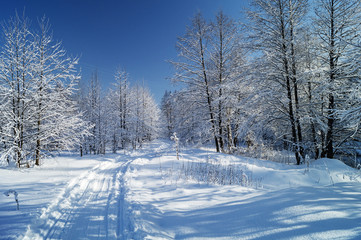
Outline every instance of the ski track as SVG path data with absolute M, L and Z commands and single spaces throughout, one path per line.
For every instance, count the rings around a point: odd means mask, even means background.
M 116 158 L 104 158 L 105 161 L 78 177 L 72 179 L 57 198 L 44 210 L 39 218 L 33 221 L 23 239 L 236 239 L 361 239 L 361 228 L 359 224 L 361 218 L 360 191 L 359 183 L 351 179 L 352 174 L 360 173 L 351 170 L 336 160 L 329 159 L 328 163 L 332 170 L 326 173 L 321 160 L 316 161 L 306 170 L 296 166 L 285 166 L 270 162 L 254 160 L 252 167 L 259 163 L 259 169 L 251 171 L 257 176 L 266 176 L 265 189 L 252 189 L 240 186 L 217 186 L 181 179 L 177 171 L 173 171 L 175 163 L 179 169 L 184 162 L 175 161 L 176 157 L 171 145 L 167 143 L 156 142 L 139 151 L 120 155 Z M 183 150 L 182 159 L 194 161 L 205 161 L 212 158 L 242 164 L 247 159 L 196 150 Z M 294 183 L 301 182 L 305 185 L 291 185 L 291 179 Z M 345 172 L 350 180 L 345 179 Z M 330 178 L 334 184 L 329 185 Z
M 102 163 L 91 170 L 72 180 L 65 189 L 58 199 L 53 202 L 42 214 L 38 220 L 28 227 L 28 230 L 23 239 L 128 239 L 132 229 L 125 199 L 126 189 L 124 176 L 130 164 L 136 158 L 131 158 L 127 161 L 123 161 L 119 157 L 111 162 Z

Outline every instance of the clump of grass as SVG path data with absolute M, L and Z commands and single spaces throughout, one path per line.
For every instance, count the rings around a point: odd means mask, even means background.
M 203 183 L 219 185 L 236 185 L 248 187 L 255 187 L 257 188 L 261 186 L 261 179 L 253 179 L 251 171 L 247 171 L 238 166 L 232 164 L 224 165 L 214 162 L 206 161 L 208 162 L 189 162 L 185 165 L 183 165 L 181 171 L 181 175 L 187 180 L 194 180 L 199 183 Z

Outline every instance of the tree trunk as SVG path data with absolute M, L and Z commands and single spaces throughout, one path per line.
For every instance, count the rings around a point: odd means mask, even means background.
M 318 159 L 320 157 L 320 153 L 319 149 L 317 145 L 316 130 L 315 126 L 314 119 L 311 118 L 310 122 L 311 132 L 312 142 L 314 150 L 315 158 L 316 159 Z M 309 106 L 312 106 L 312 86 L 310 81 L 308 81 L 308 89 L 309 93 L 308 102 Z M 310 116 L 313 116 L 312 111 L 310 107 L 309 112 Z
M 279 7 L 281 20 L 281 29 L 282 47 L 283 61 L 284 73 L 286 82 L 286 86 L 288 102 L 288 106 L 289 118 L 291 126 L 293 147 L 297 149 L 294 149 L 296 161 L 297 165 L 299 165 L 301 161 L 300 155 L 298 149 L 297 135 L 296 128 L 294 113 L 293 107 L 292 92 L 290 81 L 289 72 L 289 63 L 287 57 L 287 48 L 285 43 L 286 41 L 285 25 L 284 20 L 284 16 L 283 7 L 280 3 Z
M 222 152 L 224 152 L 224 147 L 223 132 L 223 128 L 222 124 L 223 126 L 222 119 L 221 100 L 219 100 L 218 123 L 219 137 L 218 135 L 220 150 Z M 222 93 L 221 88 L 219 91 L 220 91 L 219 96 L 221 99 Z
M 222 23 L 219 29 L 219 45 L 220 43 L 219 50 L 219 70 L 218 68 L 219 74 L 219 78 L 218 80 L 219 88 L 218 113 L 218 122 L 219 134 L 219 138 L 220 148 L 221 152 L 224 152 L 224 148 L 223 131 L 223 119 L 222 112 L 223 108 L 222 103 L 223 91 L 223 30 Z
M 213 131 L 214 135 L 214 139 L 217 153 L 218 152 L 220 152 L 220 150 L 216 133 L 216 126 L 212 108 L 212 104 L 211 97 L 209 90 L 209 85 L 208 81 L 207 76 L 205 65 L 203 45 L 203 40 L 201 36 L 199 39 L 200 48 L 201 62 L 203 77 L 205 85 L 205 89 L 207 100 L 208 108 Z
M 334 111 L 335 106 L 334 103 L 334 99 L 333 90 L 332 83 L 333 85 L 335 79 L 336 59 L 334 51 L 335 51 L 335 39 L 334 16 L 334 9 L 333 2 L 332 0 L 332 5 L 330 11 L 330 40 L 329 61 L 330 73 L 330 77 L 329 81 L 331 86 L 329 90 L 329 95 L 327 117 L 327 127 L 328 125 L 326 136 L 326 154 L 327 158 L 334 158 L 333 139 Z
M 228 149 L 229 153 L 232 153 L 232 150 L 234 147 L 233 137 L 231 123 L 231 111 L 229 107 L 227 110 L 227 131 L 228 145 Z
M 294 94 L 295 108 L 294 112 L 295 114 L 295 122 L 297 130 L 297 138 L 298 136 L 297 145 L 297 150 L 299 153 L 301 158 L 303 159 L 305 158 L 305 154 L 303 146 L 302 147 L 303 142 L 301 126 L 299 118 L 299 113 L 300 109 L 299 104 L 298 90 L 297 75 L 296 61 L 295 54 L 294 45 L 293 41 L 294 41 L 293 21 L 291 21 L 290 28 L 290 35 L 291 39 L 290 40 L 291 44 L 291 48 L 292 66 L 291 64 L 292 70 L 292 78 Z

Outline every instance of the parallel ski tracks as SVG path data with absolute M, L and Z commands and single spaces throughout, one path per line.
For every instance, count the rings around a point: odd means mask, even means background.
M 129 239 L 132 230 L 130 224 L 128 212 L 125 199 L 126 189 L 124 176 L 129 166 L 134 159 L 122 162 L 118 159 L 112 162 L 106 162 L 101 164 L 69 183 L 60 197 L 44 211 L 38 224 L 30 226 L 30 231 L 25 235 L 25 239 L 30 239 L 36 236 L 45 239 Z

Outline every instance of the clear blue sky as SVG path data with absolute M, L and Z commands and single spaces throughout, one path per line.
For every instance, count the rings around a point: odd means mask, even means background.
M 173 68 L 166 60 L 175 59 L 177 54 L 175 48 L 177 37 L 183 35 L 191 17 L 199 10 L 209 20 L 220 10 L 237 20 L 242 18 L 240 11 L 243 7 L 247 7 L 248 1 L 236 0 L 99 0 L 11 0 L 1 1 L 0 14 L 0 20 L 3 21 L 14 15 L 15 11 L 22 13 L 24 9 L 27 16 L 32 20 L 32 24 L 37 24 L 37 19 L 45 14 L 50 20 L 55 39 L 62 42 L 69 55 L 80 56 L 80 66 L 82 70 L 82 78 L 88 80 L 92 71 L 97 69 L 103 89 L 108 88 L 113 80 L 114 72 L 118 66 L 124 68 L 130 75 L 130 82 L 143 82 L 149 87 L 157 101 L 159 102 L 165 90 L 174 88 L 167 78 L 172 75 Z

